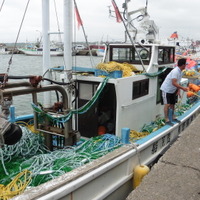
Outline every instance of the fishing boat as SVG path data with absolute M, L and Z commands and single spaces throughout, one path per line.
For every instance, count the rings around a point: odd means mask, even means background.
M 105 52 L 105 45 L 90 45 L 90 49 L 96 51 L 96 56 L 103 57 Z
M 72 55 L 81 55 L 88 56 L 90 55 L 103 57 L 104 56 L 105 46 L 101 45 L 102 46 L 98 45 L 89 45 L 89 47 L 87 47 L 83 45 L 77 45 L 73 47 L 72 50 Z
M 9 50 L 8 52 L 7 48 L 5 44 L 0 44 L 0 52 L 1 56 L 3 54 L 9 54 Z
M 18 48 L 18 51 L 28 56 L 42 56 L 43 54 L 43 48 L 41 44 L 37 42 L 35 45 L 29 44 L 25 46 L 27 47 L 23 48 Z M 63 56 L 63 50 L 61 46 L 56 44 L 52 42 L 50 45 L 50 49 L 49 50 L 50 52 L 50 56 Z
M 19 50 L 19 51 L 28 56 L 42 56 L 43 54 L 43 48 L 33 48 L 29 49 L 21 48 L 17 50 Z M 50 51 L 50 55 L 53 56 L 63 56 L 63 50 L 59 48 L 51 48 Z
M 66 65 L 49 69 L 49 62 L 48 40 L 44 40 L 43 55 L 45 76 L 34 76 L 20 77 L 23 79 L 27 78 L 31 81 L 9 82 L 13 77 L 5 74 L 1 76 L 0 100 L 2 109 L 0 136 L 1 145 L 17 145 L 20 141 L 23 130 L 18 123 L 26 122 L 33 118 L 35 131 L 43 136 L 46 145 L 52 152 L 46 161 L 41 163 L 39 158 L 44 158 L 46 154 L 27 160 L 21 160 L 20 169 L 24 166 L 38 162 L 39 170 L 34 170 L 31 176 L 28 171 L 32 168 L 27 168 L 24 175 L 17 175 L 26 180 L 26 186 L 30 184 L 31 179 L 35 181 L 40 177 L 48 176 L 48 181 L 35 187 L 29 187 L 23 192 L 12 198 L 22 200 L 39 199 L 43 200 L 56 199 L 125 199 L 132 190 L 133 171 L 136 166 L 144 165 L 151 166 L 177 139 L 183 130 L 188 127 L 199 113 L 200 104 L 198 94 L 188 98 L 184 92 L 179 100 L 176 112 L 180 123 L 173 122 L 173 126 L 167 125 L 163 120 L 163 108 L 160 91 L 160 87 L 166 76 L 175 66 L 175 46 L 163 45 L 156 42 L 155 34 L 157 30 L 153 21 L 147 18 L 147 7 L 133 12 L 124 11 L 127 15 L 128 23 L 134 23 L 131 19 L 133 13 L 144 17 L 146 28 L 144 42 L 136 42 L 130 37 L 130 42 L 117 44 L 106 44 L 104 60 L 95 68 L 71 67 L 71 49 L 70 32 L 65 33 L 64 50 L 64 59 L 66 59 Z M 26 94 L 32 95 L 32 113 L 27 116 L 15 116 L 15 110 L 12 106 L 12 97 Z M 72 16 L 72 1 L 65 0 L 64 4 L 67 15 L 64 17 L 66 26 L 65 30 L 72 30 L 70 21 L 67 17 Z M 77 167 L 65 173 L 60 169 L 66 167 L 66 162 L 75 161 L 74 153 L 81 150 L 83 154 L 79 156 Z M 92 160 L 88 159 L 89 154 L 84 144 L 89 144 L 91 148 L 104 140 L 99 151 L 94 153 L 97 159 Z M 43 18 L 48 19 L 49 0 L 43 0 Z M 59 159 L 62 159 L 62 165 L 58 169 L 49 166 L 48 162 L 58 163 Z M 51 72 L 60 74 L 61 82 L 51 79 Z M 56 91 L 57 101 L 51 102 L 50 91 Z M 44 103 L 39 103 L 37 97 L 39 93 L 44 93 Z M 184 77 L 181 82 L 182 86 L 187 87 L 189 77 Z M 103 151 L 102 147 L 109 147 L 106 155 L 98 157 Z M 117 142 L 117 145 L 113 149 L 109 144 Z M 48 37 L 48 32 L 43 29 L 44 37 Z M 27 152 L 38 150 L 30 147 Z M 127 9 L 130 2 L 124 1 Z M 36 146 L 37 142 L 33 142 L 28 142 Z M 10 127 L 13 132 L 8 132 Z M 61 154 L 68 150 L 67 154 Z M 58 160 L 52 160 L 54 156 Z M 117 12 L 119 18 L 121 13 Z M 117 8 L 115 1 L 114 7 Z

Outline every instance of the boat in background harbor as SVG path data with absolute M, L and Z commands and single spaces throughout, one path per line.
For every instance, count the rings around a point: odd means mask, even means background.
M 10 50 L 9 52 L 5 44 L 0 44 L 0 52 L 1 56 L 3 54 L 9 54 L 10 52 Z
M 105 54 L 105 45 L 90 45 L 90 49 L 94 51 L 96 51 L 96 56 L 103 57 Z
M 96 49 L 96 52 L 97 56 L 102 57 L 105 55 L 105 49 Z
M 37 44 L 27 44 L 25 48 L 18 48 L 18 51 L 28 56 L 42 56 L 43 54 L 43 48 L 41 44 L 35 43 Z M 50 56 L 63 56 L 64 51 L 63 50 L 62 46 L 61 45 L 57 45 L 55 42 L 51 42 L 50 49 Z
M 31 49 L 27 48 L 19 48 L 18 50 L 24 54 L 28 56 L 42 56 L 43 54 L 43 48 L 29 48 Z M 63 56 L 63 50 L 59 48 L 51 48 L 50 51 L 50 56 Z
M 90 56 L 90 54 L 93 56 L 98 56 L 103 57 L 105 52 L 105 45 L 96 45 L 92 44 L 88 46 L 90 47 L 86 47 L 85 45 L 81 44 L 76 44 L 78 45 L 74 45 L 72 49 L 72 55 L 77 55 Z

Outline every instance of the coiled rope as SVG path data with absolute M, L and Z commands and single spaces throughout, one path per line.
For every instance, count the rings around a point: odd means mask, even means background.
M 3 200 L 7 200 L 11 198 L 24 192 L 24 191 L 28 185 L 31 181 L 31 172 L 27 171 L 29 170 L 25 170 L 21 172 L 9 183 L 9 184 L 5 186 L 1 184 L 0 185 L 0 199 Z
M 100 136 L 95 137 L 88 140 L 82 140 L 82 143 L 77 146 L 68 146 L 62 149 L 53 151 L 53 152 L 47 150 L 44 145 L 40 134 L 33 134 L 27 127 L 22 127 L 23 131 L 23 135 L 21 140 L 16 144 L 12 146 L 6 146 L 2 148 L 1 160 L 2 160 L 4 164 L 0 166 L 0 184 L 6 185 L 10 183 L 16 175 L 25 170 L 30 171 L 32 180 L 29 182 L 29 186 L 37 186 L 48 181 L 53 179 L 65 173 L 77 168 L 98 158 L 122 146 L 121 140 L 117 137 L 115 135 L 107 134 Z

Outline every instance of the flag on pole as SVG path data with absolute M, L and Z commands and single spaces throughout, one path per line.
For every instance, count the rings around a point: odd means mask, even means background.
M 76 3 L 74 1 L 75 5 L 75 12 L 78 24 L 78 30 L 80 27 L 81 26 L 83 25 L 82 20 L 79 13 Z
M 112 2 L 115 12 L 116 16 L 116 20 L 118 23 L 122 22 L 122 18 L 118 8 L 114 0 L 112 0 Z
M 178 39 L 178 36 L 177 32 L 174 32 L 170 37 L 170 38 L 177 39 Z

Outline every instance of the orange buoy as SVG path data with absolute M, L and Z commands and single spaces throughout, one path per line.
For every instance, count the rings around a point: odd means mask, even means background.
M 149 173 L 150 170 L 148 166 L 144 165 L 138 165 L 134 168 L 133 181 L 133 188 L 135 189 L 141 182 L 144 176 Z
M 102 135 L 106 133 L 106 127 L 104 126 L 99 126 L 98 129 L 98 135 Z
M 198 92 L 199 90 L 199 86 L 192 83 L 189 83 L 189 88 L 193 90 L 194 92 Z
M 187 93 L 187 97 L 191 97 L 195 95 L 194 94 L 192 91 L 188 91 Z

